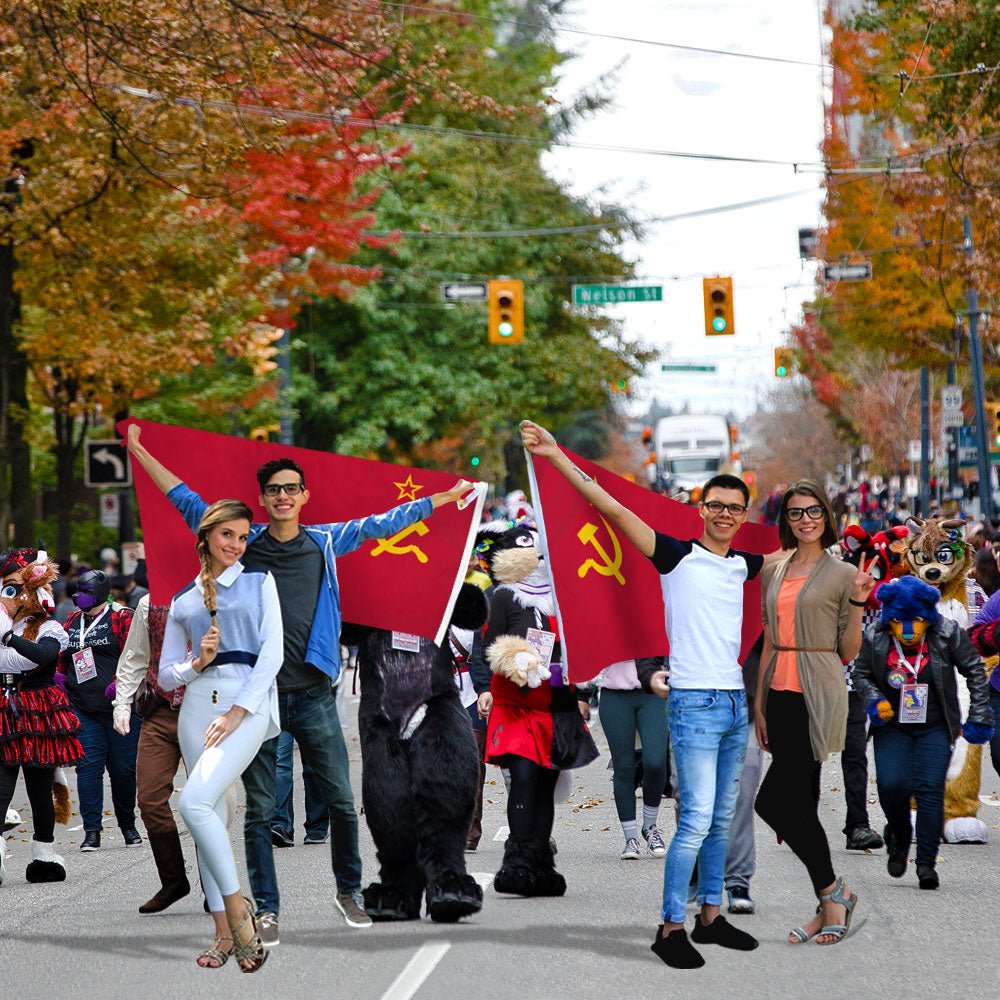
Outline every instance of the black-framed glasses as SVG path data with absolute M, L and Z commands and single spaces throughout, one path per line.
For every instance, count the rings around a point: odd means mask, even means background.
M 786 515 L 790 521 L 799 521 L 805 516 L 814 521 L 823 519 L 825 515 L 825 511 L 822 505 L 818 504 L 814 504 L 806 507 L 789 507 L 786 511 Z
M 727 511 L 734 516 L 740 516 L 746 513 L 748 506 L 737 503 L 732 503 L 726 504 L 716 500 L 705 502 L 701 505 L 711 513 L 715 515 L 721 514 L 723 511 Z
M 268 484 L 263 488 L 263 495 L 270 497 L 277 497 L 283 492 L 290 496 L 300 495 L 304 490 L 304 484 L 301 482 L 294 482 L 290 483 Z

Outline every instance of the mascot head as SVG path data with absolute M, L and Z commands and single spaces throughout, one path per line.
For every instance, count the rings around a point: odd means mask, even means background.
M 845 530 L 841 543 L 844 561 L 857 566 L 864 562 L 868 572 L 878 582 L 869 600 L 877 607 L 876 595 L 881 585 L 906 573 L 907 568 L 902 556 L 910 533 L 906 527 L 896 527 L 871 535 L 858 525 L 849 525 Z
M 542 556 L 538 549 L 538 533 L 526 524 L 515 524 L 505 521 L 496 521 L 482 525 L 477 533 L 475 550 L 483 567 L 494 583 L 511 585 L 526 581 L 541 569 Z
M 905 576 L 880 588 L 879 596 L 882 606 L 880 620 L 903 646 L 912 647 L 921 645 L 927 630 L 941 617 L 937 605 L 941 594 L 933 587 L 924 583 L 914 576 Z
M 58 566 L 50 561 L 42 545 L 37 549 L 11 549 L 0 554 L 0 577 L 2 584 L 0 591 L 0 616 L 5 632 L 21 621 L 27 622 L 22 634 L 27 638 L 34 639 L 42 623 L 56 607 L 50 585 L 58 576 Z
M 906 523 L 911 533 L 903 556 L 910 572 L 948 597 L 957 596 L 964 601 L 964 579 L 971 564 L 970 549 L 964 537 L 964 522 L 957 519 L 938 518 L 926 519 L 912 518 Z
M 73 599 L 75 604 L 80 610 L 85 611 L 106 603 L 111 591 L 111 581 L 107 574 L 99 570 L 91 570 L 81 576 L 78 581 L 76 594 Z

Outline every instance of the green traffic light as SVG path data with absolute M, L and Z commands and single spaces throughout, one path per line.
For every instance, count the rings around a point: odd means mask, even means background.
M 713 319 L 712 323 L 713 329 L 717 332 L 724 332 L 727 327 L 726 321 L 724 317 L 718 316 Z
M 511 323 L 504 321 L 499 324 L 498 328 L 498 332 L 501 337 L 507 338 L 513 335 L 514 329 Z
M 480 458 L 477 456 L 473 456 L 470 460 L 470 465 L 474 467 L 478 467 L 480 463 Z
M 783 365 L 777 366 L 776 373 L 777 376 L 783 378 L 788 375 L 788 369 Z

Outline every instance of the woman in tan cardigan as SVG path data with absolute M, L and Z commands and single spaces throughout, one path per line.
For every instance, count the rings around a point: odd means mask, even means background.
M 836 521 L 826 493 L 811 479 L 790 484 L 782 499 L 778 518 L 779 544 L 791 554 L 765 566 L 761 576 L 764 641 L 755 710 L 756 733 L 761 747 L 774 756 L 759 792 L 754 809 L 805 864 L 820 904 L 814 919 L 789 933 L 789 944 L 803 943 L 816 936 L 818 944 L 835 944 L 846 936 L 858 897 L 834 874 L 828 842 L 818 815 L 821 764 L 829 754 L 843 749 L 848 706 L 843 664 L 855 658 L 861 646 L 862 611 L 875 583 L 863 564 L 859 569 L 831 557 L 825 550 L 837 541 Z

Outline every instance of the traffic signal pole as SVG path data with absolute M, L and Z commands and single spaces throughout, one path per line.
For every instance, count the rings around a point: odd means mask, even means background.
M 930 503 L 930 387 L 929 370 L 927 366 L 922 366 L 920 370 L 920 398 L 921 432 L 920 479 L 919 494 L 920 516 L 926 519 L 929 515 Z
M 978 328 L 980 314 L 977 291 L 971 279 L 967 292 L 967 311 L 969 327 L 970 357 L 976 415 L 979 486 L 979 494 L 982 516 L 987 519 L 993 516 L 992 478 L 989 451 L 990 444 L 986 419 L 983 353 Z M 967 259 L 971 262 L 974 250 L 971 219 L 967 216 L 963 216 L 963 245 Z

